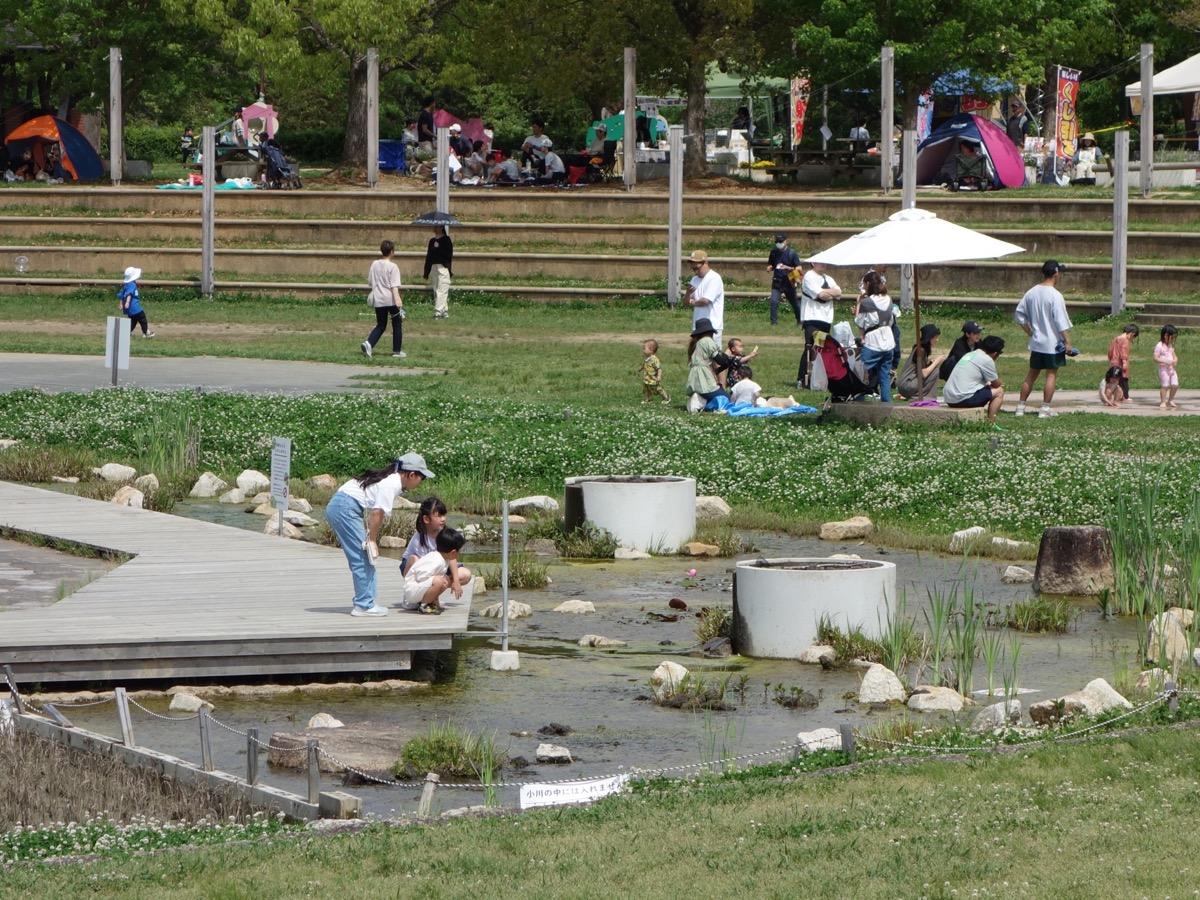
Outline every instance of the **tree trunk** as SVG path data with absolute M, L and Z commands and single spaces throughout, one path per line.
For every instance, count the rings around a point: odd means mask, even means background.
M 358 168 L 366 166 L 367 98 L 367 66 L 365 54 L 353 53 L 350 60 L 349 99 L 345 130 L 342 164 Z
M 687 102 L 685 118 L 685 149 L 683 173 L 685 179 L 703 178 L 707 173 L 705 129 L 706 107 L 706 64 L 701 60 L 692 55 L 689 65 L 687 81 Z

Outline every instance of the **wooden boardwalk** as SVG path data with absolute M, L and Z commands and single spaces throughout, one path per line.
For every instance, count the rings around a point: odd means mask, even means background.
M 134 557 L 59 602 L 41 608 L 0 611 L 0 665 L 10 664 L 22 683 L 56 683 L 85 680 L 122 684 L 138 679 L 396 671 L 410 668 L 412 651 L 450 649 L 454 634 L 467 632 L 470 603 L 469 591 L 437 617 L 395 609 L 386 618 L 350 617 L 352 587 L 348 568 L 341 550 L 0 481 L 0 527 L 119 552 Z M 398 566 L 389 561 L 379 569 L 381 604 L 395 606 L 403 591 Z

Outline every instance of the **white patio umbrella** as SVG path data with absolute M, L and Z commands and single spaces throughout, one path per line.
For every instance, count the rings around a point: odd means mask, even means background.
M 940 218 L 933 212 L 913 207 L 902 210 L 890 216 L 888 220 L 811 257 L 807 261 L 837 266 L 918 265 L 946 262 L 996 258 L 1024 251 L 1021 247 L 960 226 Z M 916 333 L 920 332 L 919 292 L 916 272 L 914 268 L 914 316 Z M 918 366 L 918 379 L 922 380 Z

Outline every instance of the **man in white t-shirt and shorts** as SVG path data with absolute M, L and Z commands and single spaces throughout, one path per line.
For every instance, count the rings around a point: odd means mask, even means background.
M 715 332 L 714 338 L 719 346 L 722 340 L 724 305 L 725 300 L 723 278 L 711 268 L 707 253 L 702 250 L 695 250 L 686 260 L 694 274 L 690 281 L 686 296 L 687 302 L 693 309 L 693 331 L 699 320 L 708 318 Z
M 995 367 L 995 362 L 1003 350 L 1004 342 L 1002 338 L 993 335 L 983 339 L 975 350 L 970 351 L 958 361 L 943 389 L 943 398 L 951 408 L 973 408 L 988 407 L 988 421 L 993 424 L 1003 401 L 1004 392 Z
M 1020 390 L 1015 414 L 1023 417 L 1027 400 L 1039 375 L 1045 370 L 1042 406 L 1038 414 L 1038 418 L 1050 418 L 1057 415 L 1050 407 L 1056 387 L 1056 371 L 1066 364 L 1066 357 L 1076 355 L 1069 334 L 1072 324 L 1068 316 L 1063 295 L 1058 291 L 1056 286 L 1065 267 L 1054 260 L 1047 260 L 1042 267 L 1043 281 L 1027 292 L 1017 306 L 1014 317 L 1017 323 L 1030 337 L 1028 348 L 1030 352 L 1029 370 Z

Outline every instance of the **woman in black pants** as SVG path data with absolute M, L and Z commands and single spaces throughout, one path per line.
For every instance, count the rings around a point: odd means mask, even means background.
M 390 320 L 393 331 L 393 358 L 403 358 L 407 356 L 402 350 L 402 324 L 405 314 L 400 290 L 401 280 L 399 269 L 391 259 L 394 249 L 393 241 L 383 240 L 380 246 L 381 257 L 372 263 L 368 276 L 368 282 L 371 289 L 368 302 L 374 309 L 377 324 L 360 346 L 363 353 L 367 358 L 371 358 L 373 349 L 386 330 Z

